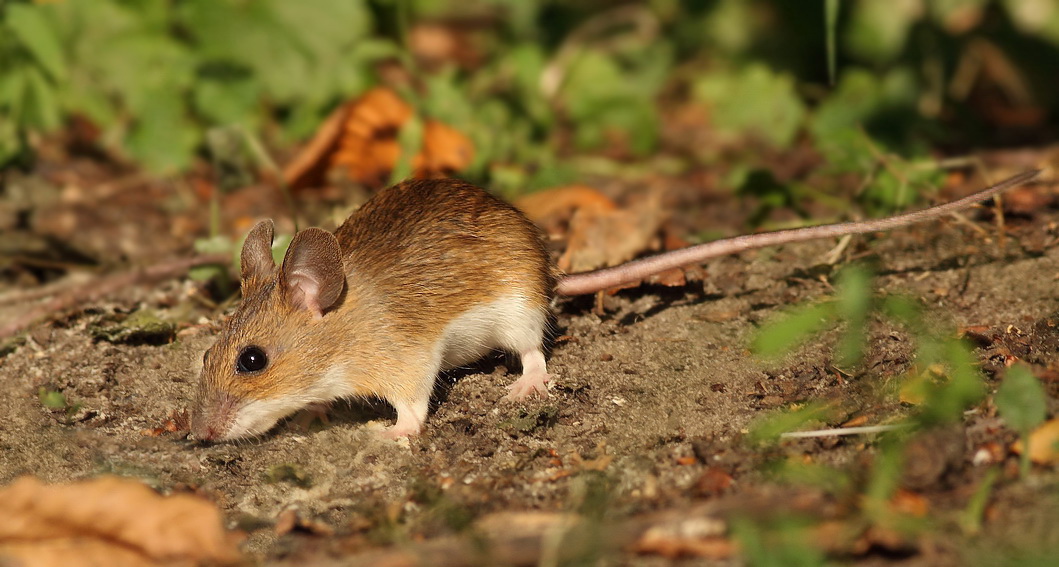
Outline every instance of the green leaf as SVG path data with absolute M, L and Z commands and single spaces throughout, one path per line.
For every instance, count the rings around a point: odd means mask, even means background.
M 45 408 L 53 410 L 66 409 L 68 404 L 64 395 L 60 391 L 49 390 L 44 387 L 40 387 L 38 391 L 38 398 L 40 402 Z
M 806 113 L 805 105 L 796 91 L 794 78 L 786 73 L 775 73 L 762 63 L 754 63 L 739 71 L 728 73 L 720 72 L 712 73 L 701 78 L 693 86 L 695 97 L 711 107 L 711 114 L 714 125 L 720 133 L 732 136 L 752 134 L 770 142 L 781 149 L 790 146 L 801 127 Z
M 887 296 L 881 303 L 881 310 L 885 315 L 898 321 L 909 328 L 914 332 L 918 334 L 922 334 L 923 324 L 921 313 L 921 306 L 916 300 L 910 297 L 901 295 Z
M 862 357 L 866 338 L 866 328 L 868 316 L 872 303 L 871 275 L 869 271 L 858 266 L 848 266 L 837 278 L 837 300 L 835 304 L 836 315 L 847 324 L 835 353 L 840 365 L 849 366 L 859 363 Z
M 773 412 L 755 421 L 750 428 L 748 439 L 755 443 L 776 441 L 781 434 L 801 429 L 810 422 L 824 422 L 835 408 L 818 402 L 812 402 L 796 409 Z
M 758 330 L 755 334 L 751 348 L 757 355 L 768 358 L 775 358 L 785 354 L 832 323 L 834 319 L 834 306 L 831 302 L 796 306 L 778 320 L 769 323 Z
M 1047 395 L 1039 380 L 1034 376 L 1029 367 L 1023 364 L 1018 364 L 1009 368 L 1000 387 L 997 392 L 994 400 L 1000 415 L 1010 427 L 1021 434 L 1026 434 L 1045 420 L 1047 409 L 1046 405 Z
M 24 114 L 24 109 L 29 80 L 28 76 L 32 68 L 25 66 L 14 68 L 11 72 L 0 73 L 0 108 L 6 107 L 7 114 L 13 119 L 3 121 L 22 125 L 27 121 Z
M 5 14 L 8 26 L 54 81 L 64 80 L 67 75 L 67 68 L 61 42 L 54 22 L 45 15 L 46 8 L 38 4 L 18 3 L 8 3 Z
M 923 337 L 921 351 L 925 353 L 918 358 L 926 365 L 936 361 L 944 365 L 947 370 L 947 380 L 940 384 L 926 389 L 926 399 L 922 406 L 920 421 L 925 424 L 953 423 L 962 419 L 964 410 L 981 400 L 985 392 L 981 377 L 969 348 L 965 342 L 958 340 L 946 340 L 940 343 Z
M 185 105 L 177 92 L 155 93 L 154 98 L 144 101 L 138 120 L 127 141 L 130 151 L 150 169 L 156 172 L 167 173 L 182 168 L 190 162 L 192 150 L 199 140 L 201 134 L 190 122 L 185 115 Z
M 883 519 L 889 511 L 889 502 L 900 484 L 904 456 L 902 450 L 902 444 L 894 442 L 884 443 L 881 451 L 877 455 L 871 473 L 871 477 L 863 496 L 864 500 L 863 504 L 865 513 L 870 517 L 878 521 Z
M 260 96 L 260 86 L 250 77 L 228 79 L 212 78 L 202 78 L 193 86 L 193 102 L 197 113 L 215 125 L 239 125 L 251 130 L 256 129 L 259 117 Z
M 739 543 L 747 565 L 754 567 L 820 567 L 828 564 L 823 550 L 812 543 L 816 527 L 815 520 L 777 514 L 773 516 L 764 516 L 766 520 L 752 519 L 750 515 L 742 517 L 738 516 L 731 521 L 731 535 Z
M 826 43 L 829 81 L 832 85 L 835 83 L 836 71 L 836 54 L 837 50 L 835 38 L 839 11 L 839 0 L 825 0 L 825 9 Z
M 25 125 L 47 131 L 57 128 L 61 123 L 60 112 L 54 88 L 39 70 L 31 67 L 27 69 L 27 85 L 24 112 L 21 122 Z
M 848 25 L 845 30 L 845 42 L 851 54 L 880 63 L 891 61 L 899 55 L 905 45 L 910 29 L 922 17 L 923 3 L 919 0 L 891 0 L 883 2 L 873 1 L 853 3 L 852 10 Z

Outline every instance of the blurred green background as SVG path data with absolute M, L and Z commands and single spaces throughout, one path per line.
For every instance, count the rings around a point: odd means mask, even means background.
M 538 187 L 574 179 L 583 169 L 572 156 L 600 155 L 625 161 L 675 155 L 680 164 L 735 163 L 734 186 L 772 153 L 807 149 L 832 171 L 872 174 L 883 195 L 895 193 L 899 184 L 937 173 L 920 162 L 974 148 L 1053 141 L 1059 97 L 1059 4 L 1052 0 L 652 0 L 638 2 L 518 0 L 402 1 L 394 0 L 155 0 L 68 0 L 43 2 L 0 1 L 0 164 L 32 164 L 35 138 L 90 123 L 104 147 L 160 175 L 186 170 L 203 150 L 205 133 L 214 126 L 240 126 L 281 152 L 308 138 L 330 110 L 399 70 L 413 79 L 402 92 L 420 112 L 463 130 L 476 144 L 476 160 L 466 177 L 507 190 Z M 709 136 L 667 135 L 667 124 L 681 124 L 677 109 L 699 109 L 690 127 Z M 880 155 L 896 156 L 880 172 Z M 832 26 L 824 12 L 833 8 Z

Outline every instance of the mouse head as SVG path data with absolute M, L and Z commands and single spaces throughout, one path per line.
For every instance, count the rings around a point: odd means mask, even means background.
M 226 440 L 264 433 L 280 419 L 314 401 L 313 386 L 326 364 L 328 345 L 321 342 L 317 327 L 341 302 L 346 284 L 339 245 L 334 235 L 320 228 L 309 228 L 298 233 L 292 241 L 279 268 L 272 259 L 273 223 L 267 220 L 259 223 L 248 234 L 240 254 L 242 303 L 225 325 L 215 344 L 206 351 L 192 418 L 192 433 L 202 441 Z

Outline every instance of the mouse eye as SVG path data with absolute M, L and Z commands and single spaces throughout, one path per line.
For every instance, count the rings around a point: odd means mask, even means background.
M 260 347 L 254 346 L 247 346 L 241 351 L 237 360 L 237 371 L 241 373 L 248 373 L 260 371 L 268 365 L 268 359 L 266 354 Z

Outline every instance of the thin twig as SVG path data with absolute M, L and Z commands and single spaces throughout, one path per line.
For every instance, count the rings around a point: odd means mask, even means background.
M 841 428 L 791 432 L 782 433 L 779 437 L 786 438 L 815 438 L 878 433 L 902 429 L 911 426 L 908 424 L 896 424 L 892 425 L 883 425 Z
M 232 256 L 226 253 L 216 253 L 166 261 L 158 264 L 121 273 L 101 277 L 63 291 L 61 295 L 52 298 L 31 308 L 0 327 L 0 339 L 10 337 L 37 322 L 91 301 L 97 300 L 129 286 L 147 284 L 177 276 L 194 267 L 212 264 L 227 264 Z
M 69 274 L 65 279 L 28 289 L 10 291 L 0 296 L 0 306 L 18 303 L 24 303 L 34 301 L 60 293 L 75 286 L 82 284 L 93 279 L 93 275 L 88 272 L 79 271 Z

